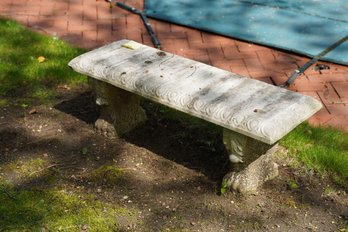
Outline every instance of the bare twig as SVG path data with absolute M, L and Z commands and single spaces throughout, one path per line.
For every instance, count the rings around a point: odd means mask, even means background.
M 53 164 L 51 165 L 50 165 L 39 170 L 33 172 L 28 175 L 28 176 L 32 176 L 33 174 L 38 173 L 50 168 L 58 166 L 61 166 L 63 164 Z

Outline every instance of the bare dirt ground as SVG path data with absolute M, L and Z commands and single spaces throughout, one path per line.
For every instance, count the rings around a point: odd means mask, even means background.
M 164 117 L 159 109 L 151 103 L 145 103 L 149 119 L 147 123 L 119 139 L 109 139 L 95 133 L 93 123 L 98 115 L 98 108 L 94 105 L 91 93 L 85 90 L 72 93 L 62 93 L 64 97 L 54 106 L 41 105 L 25 108 L 12 106 L 0 109 L 0 165 L 18 161 L 23 161 L 39 157 L 57 169 L 54 181 L 42 174 L 28 182 L 23 182 L 9 171 L 2 170 L 2 175 L 16 183 L 19 188 L 34 188 L 48 189 L 57 186 L 65 186 L 68 190 L 95 194 L 101 202 L 114 203 L 136 211 L 134 215 L 116 215 L 115 220 L 119 224 L 122 231 L 344 231 L 348 218 L 348 200 L 344 190 L 334 187 L 331 182 L 292 164 L 293 160 L 283 155 L 278 156 L 277 161 L 280 166 L 280 176 L 274 180 L 265 184 L 257 193 L 245 197 L 237 193 L 228 192 L 223 195 L 219 194 L 221 177 L 227 172 L 227 159 L 219 133 L 211 133 L 207 126 L 198 127 L 183 119 L 172 120 Z M 101 181 L 95 182 L 88 180 L 87 174 L 103 165 L 114 165 L 123 170 L 122 180 L 114 184 Z M 295 180 L 299 188 L 289 186 L 289 180 Z

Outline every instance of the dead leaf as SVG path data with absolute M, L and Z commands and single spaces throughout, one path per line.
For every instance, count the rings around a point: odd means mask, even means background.
M 58 89 L 66 90 L 70 90 L 71 88 L 67 85 L 60 85 L 59 84 Z
M 37 112 L 38 111 L 34 108 L 29 111 L 30 116 L 32 114 L 36 114 Z
M 41 63 L 45 61 L 47 59 L 43 56 L 39 56 L 37 59 L 39 63 Z

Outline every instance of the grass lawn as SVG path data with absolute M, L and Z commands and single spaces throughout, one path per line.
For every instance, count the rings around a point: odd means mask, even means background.
M 0 182 L 0 231 L 81 231 L 83 225 L 87 225 L 93 231 L 117 231 L 117 224 L 115 224 L 115 215 L 128 215 L 134 213 L 122 207 L 95 200 L 95 195 L 68 191 L 63 189 L 43 190 L 26 189 L 18 191 L 10 186 Z
M 52 101 L 57 94 L 56 91 L 57 87 L 68 84 L 73 87 L 86 82 L 84 77 L 76 73 L 71 71 L 67 65 L 67 62 L 82 52 L 81 49 L 74 48 L 54 37 L 43 36 L 27 30 L 22 26 L 13 21 L 2 19 L 0 23 L 0 98 L 1 96 L 0 106 L 8 104 L 8 101 L 18 101 L 25 106 L 31 101 L 36 100 L 43 102 Z
M 72 71 L 67 65 L 70 60 L 84 51 L 73 47 L 56 38 L 46 36 L 30 31 L 13 21 L 5 19 L 0 19 L 0 107 L 19 105 L 25 108 L 33 104 L 44 103 L 48 104 L 53 103 L 57 95 L 57 89 L 61 86 L 72 88 L 86 84 L 86 78 Z M 127 209 L 108 204 L 95 200 L 93 195 L 89 195 L 69 192 L 61 188 L 49 190 L 25 189 L 20 190 L 13 188 L 12 184 L 0 176 L 0 231 L 46 231 L 45 228 L 51 231 L 80 231 L 79 225 L 89 225 L 95 231 L 112 231 L 117 229 L 113 218 L 116 213 L 129 213 Z M 37 171 L 41 168 L 42 160 L 37 160 L 26 164 L 20 169 L 23 173 Z M 0 170 L 5 166 L 0 163 Z
M 71 88 L 86 84 L 86 78 L 72 71 L 67 65 L 70 60 L 84 51 L 73 47 L 53 37 L 44 36 L 30 31 L 10 20 L 0 18 L 0 107 L 6 107 L 14 105 L 25 107 L 35 104 L 49 104 L 55 101 L 59 87 L 64 86 Z M 110 204 L 96 200 L 93 195 L 76 191 L 72 192 L 66 191 L 62 185 L 47 190 L 30 188 L 24 189 L 17 189 L 13 187 L 12 183 L 0 176 L 0 231 L 52 231 L 80 231 L 80 226 L 86 224 L 94 229 L 90 231 L 117 231 L 117 227 L 114 223 L 115 214 L 135 214 L 135 212 L 114 204 Z M 290 155 L 297 158 L 306 167 L 325 176 L 329 176 L 342 187 L 348 187 L 348 135 L 338 130 L 312 127 L 307 124 L 302 124 L 281 141 L 282 145 L 288 148 Z M 23 165 L 15 164 L 13 168 L 30 174 L 42 170 L 43 160 L 35 160 Z M 116 175 L 107 177 L 116 182 L 122 173 L 118 170 L 111 172 L 109 167 L 98 170 L 97 174 L 106 171 Z M 0 162 L 0 170 L 6 166 Z
M 344 188 L 348 188 L 348 134 L 332 128 L 313 127 L 305 123 L 304 123 L 298 127 L 281 140 L 281 144 L 289 150 L 289 154 L 297 158 L 309 169 L 316 171 L 323 175 L 329 175 L 333 180 L 335 182 Z

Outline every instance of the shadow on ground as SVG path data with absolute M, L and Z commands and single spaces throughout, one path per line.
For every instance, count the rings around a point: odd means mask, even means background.
M 334 199 L 322 195 L 324 182 L 320 188 L 318 181 L 308 181 L 308 177 L 300 175 L 287 166 L 281 166 L 281 176 L 276 180 L 269 183 L 256 194 L 245 197 L 232 193 L 221 196 L 217 194 L 219 179 L 224 172 L 223 168 L 227 157 L 223 154 L 218 132 L 207 135 L 208 125 L 199 127 L 188 119 L 173 120 L 168 116 L 174 113 L 147 103 L 147 110 L 151 110 L 148 122 L 120 139 L 107 139 L 95 133 L 92 124 L 98 115 L 90 93 L 82 93 L 71 99 L 63 101 L 52 108 L 45 106 L 35 106 L 36 113 L 28 114 L 29 109 L 15 108 L 2 108 L 0 112 L 2 117 L 0 132 L 0 165 L 5 178 L 13 183 L 15 195 L 25 191 L 37 191 L 42 192 L 59 189 L 78 194 L 93 194 L 96 199 L 104 203 L 123 207 L 137 213 L 130 215 L 116 215 L 115 220 L 118 224 L 120 231 L 162 231 L 166 229 L 194 231 L 275 231 L 296 229 L 302 231 L 315 226 L 323 231 L 332 231 L 341 227 L 345 220 L 345 205 Z M 105 165 L 116 167 L 123 171 L 123 175 L 117 182 L 110 184 L 102 180 L 91 179 L 91 174 Z M 46 167 L 37 171 L 30 170 L 31 176 L 22 176 L 9 168 L 24 165 L 27 161 L 43 159 Z M 40 201 L 32 197 L 31 204 L 16 205 L 24 215 L 34 215 L 38 223 L 44 224 L 50 218 L 45 218 L 41 211 L 27 205 L 41 205 Z M 292 190 L 287 187 L 287 180 L 295 176 L 302 187 L 297 190 Z M 19 228 L 30 227 L 27 220 L 17 222 Z M 10 223 L 0 216 L 0 223 Z M 12 199 L 4 193 L 0 192 L 8 200 Z
M 170 160 L 189 168 L 200 172 L 207 176 L 213 181 L 220 180 L 227 171 L 228 167 L 228 159 L 223 146 L 221 131 L 217 128 L 209 124 L 202 121 L 197 121 L 182 114 L 163 107 L 150 102 L 144 101 L 143 106 L 146 110 L 148 118 L 147 122 L 124 136 L 123 137 L 126 141 L 137 146 L 146 148 L 152 152 L 161 156 L 166 159 Z M 92 93 L 86 92 L 73 99 L 59 103 L 54 107 L 57 109 L 80 119 L 90 124 L 94 123 L 98 117 L 99 113 L 98 106 L 94 103 Z

